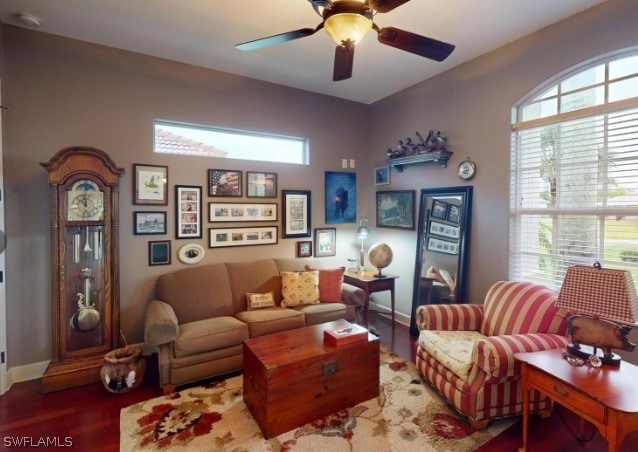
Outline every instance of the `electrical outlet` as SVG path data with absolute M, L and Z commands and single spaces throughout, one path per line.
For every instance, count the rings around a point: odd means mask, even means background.
M 347 159 L 343 158 L 345 159 L 342 159 L 342 168 L 348 168 L 348 163 Z
M 350 159 L 349 164 L 350 162 L 350 168 L 355 168 L 355 159 Z

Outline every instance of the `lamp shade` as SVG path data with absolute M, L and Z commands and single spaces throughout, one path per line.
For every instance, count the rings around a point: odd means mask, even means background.
M 569 267 L 557 299 L 557 307 L 600 318 L 626 323 L 636 323 L 638 319 L 638 298 L 630 271 L 610 269 L 602 269 L 599 264 L 593 267 L 585 266 L 577 266 Z
M 342 45 L 346 41 L 350 40 L 355 44 L 359 43 L 366 33 L 372 29 L 372 21 L 367 17 L 363 15 L 354 13 L 340 13 L 331 16 L 325 20 L 324 27 L 328 33 L 338 45 Z

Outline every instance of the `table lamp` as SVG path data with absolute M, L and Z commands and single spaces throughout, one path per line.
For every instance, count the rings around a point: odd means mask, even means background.
M 364 242 L 366 238 L 370 235 L 370 230 L 367 225 L 368 218 L 361 216 L 359 226 L 357 230 L 357 236 L 361 241 L 361 245 L 359 261 L 360 268 L 363 269 L 364 265 Z
M 567 352 L 572 355 L 616 366 L 620 365 L 621 357 L 611 351 L 612 347 L 632 352 L 636 346 L 627 339 L 631 328 L 628 324 L 635 324 L 638 317 L 638 298 L 631 274 L 625 270 L 603 269 L 599 263 L 595 261 L 594 266 L 573 266 L 568 268 L 557 299 L 556 306 L 576 313 L 567 319 L 567 331 L 571 338 L 571 343 L 567 345 Z

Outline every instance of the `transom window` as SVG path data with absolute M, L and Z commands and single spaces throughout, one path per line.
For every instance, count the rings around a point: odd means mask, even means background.
M 589 265 L 598 260 L 603 267 L 629 269 L 638 282 L 638 50 L 607 57 L 577 68 L 553 80 L 515 107 L 511 146 L 510 215 L 510 279 L 531 280 L 558 289 L 563 281 L 566 268 L 573 265 Z
M 211 127 L 156 120 L 154 124 L 154 152 L 161 153 L 215 157 L 298 164 L 308 165 L 308 144 L 306 139 Z

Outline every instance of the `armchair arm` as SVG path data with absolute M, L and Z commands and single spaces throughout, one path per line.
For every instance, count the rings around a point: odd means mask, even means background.
M 456 330 L 467 330 L 478 331 L 482 321 L 483 305 L 471 304 L 451 304 L 447 305 L 423 305 L 418 307 L 416 313 L 416 323 L 419 330 L 445 330 L 449 331 Z
M 173 309 L 169 304 L 159 300 L 152 300 L 148 306 L 146 311 L 144 335 L 146 343 L 152 346 L 156 346 L 174 341 L 179 336 L 179 327 L 177 318 Z
M 365 300 L 366 298 L 365 291 L 362 289 L 347 283 L 342 283 L 342 301 L 346 304 L 352 305 L 356 307 L 361 307 L 365 306 Z
M 546 333 L 531 333 L 527 334 L 519 334 L 487 337 L 475 343 L 472 353 L 472 360 L 478 368 L 487 374 L 485 382 L 496 383 L 520 376 L 521 370 L 521 363 L 514 358 L 514 353 L 540 351 L 564 347 L 569 341 L 568 337 Z

